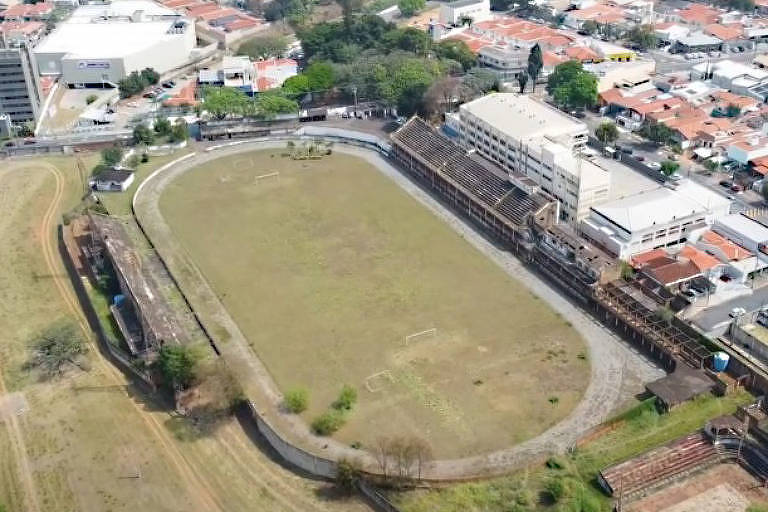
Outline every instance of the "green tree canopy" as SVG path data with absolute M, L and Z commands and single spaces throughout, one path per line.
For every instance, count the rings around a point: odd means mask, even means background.
M 154 122 L 154 130 L 158 135 L 162 137 L 170 135 L 172 128 L 170 121 L 164 117 L 157 117 Z
M 306 70 L 298 75 L 288 78 L 283 84 L 283 90 L 291 94 L 324 91 L 331 89 L 335 83 L 334 69 L 330 63 L 322 61 L 315 61 Z
M 543 58 L 540 46 L 537 42 L 531 49 L 528 58 L 527 71 L 532 83 L 532 91 L 535 91 L 536 82 L 543 67 Z
M 575 61 L 568 61 L 557 66 L 548 79 L 547 90 L 557 103 L 568 108 L 585 108 L 594 105 L 597 99 L 597 79 L 593 74 L 583 69 L 581 62 Z
M 171 142 L 175 143 L 184 141 L 189 138 L 189 133 L 187 124 L 185 120 L 180 117 L 174 124 L 171 129 L 169 138 Z
M 237 51 L 237 55 L 246 55 L 253 59 L 264 59 L 274 57 L 282 57 L 288 46 L 288 42 L 285 36 L 277 34 L 264 34 L 248 39 L 240 45 Z
M 230 87 L 205 87 L 203 90 L 203 109 L 216 118 L 222 119 L 229 115 L 248 115 L 252 102 L 248 96 L 238 89 Z
M 133 140 L 135 144 L 141 144 L 150 145 L 154 143 L 155 137 L 153 130 L 152 130 L 144 124 L 139 124 L 134 128 L 133 133 Z
M 615 123 L 607 121 L 600 124 L 595 130 L 595 136 L 598 140 L 604 144 L 609 144 L 613 142 L 619 138 L 619 133 Z
M 85 370 L 82 357 L 87 351 L 87 347 L 83 338 L 75 325 L 68 322 L 57 322 L 49 326 L 36 336 L 32 343 L 32 355 L 25 365 L 25 369 L 38 369 L 43 379 L 53 378 L 61 375 L 68 366 L 74 366 Z
M 595 21 L 590 19 L 583 22 L 580 29 L 585 33 L 591 35 L 595 33 L 599 30 L 599 24 Z
M 661 163 L 660 171 L 667 177 L 674 175 L 680 167 L 678 163 L 670 160 L 666 160 Z
M 256 114 L 265 118 L 272 118 L 279 114 L 296 113 L 298 109 L 298 105 L 295 100 L 288 98 L 277 92 L 271 92 L 260 93 L 256 100 Z
M 103 162 L 107 165 L 112 166 L 119 164 L 122 159 L 123 155 L 123 149 L 118 146 L 111 146 L 113 147 L 106 148 L 102 150 L 101 154 Z
M 199 358 L 190 348 L 186 346 L 166 344 L 160 349 L 157 364 L 168 385 L 172 385 L 183 389 L 189 387 L 194 381 L 197 362 Z
M 452 39 L 446 39 L 434 45 L 432 49 L 436 56 L 441 59 L 449 59 L 454 60 L 460 63 L 466 72 L 476 64 L 476 56 L 467 45 L 464 41 Z
M 411 17 L 425 7 L 427 1 L 423 0 L 398 0 L 398 7 L 401 13 L 405 17 Z
M 663 123 L 646 123 L 640 130 L 641 134 L 650 140 L 662 144 L 667 144 L 673 142 L 673 131 Z
M 656 47 L 657 43 L 657 38 L 652 26 L 648 25 L 635 25 L 627 34 L 627 39 L 636 45 L 642 48 L 647 49 Z

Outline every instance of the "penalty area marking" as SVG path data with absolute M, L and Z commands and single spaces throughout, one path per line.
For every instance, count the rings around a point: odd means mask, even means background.
M 364 384 L 366 388 L 369 392 L 374 393 L 378 392 L 382 390 L 386 384 L 386 380 L 390 383 L 394 383 L 394 378 L 389 370 L 385 370 L 383 371 L 372 374 L 366 378 Z
M 434 328 L 427 329 L 423 331 L 418 332 L 407 335 L 404 338 L 404 345 L 408 346 L 410 342 L 414 341 L 418 341 L 423 338 L 435 337 L 437 333 L 437 329 L 433 327 Z

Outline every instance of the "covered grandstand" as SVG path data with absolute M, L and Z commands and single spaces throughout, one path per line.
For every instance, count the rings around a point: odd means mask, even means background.
M 422 182 L 438 192 L 441 197 L 506 244 L 527 255 L 534 245 L 533 223 L 544 226 L 555 224 L 558 215 L 558 202 L 538 192 L 528 193 L 492 171 L 490 161 L 486 165 L 476 157 L 472 157 L 462 148 L 433 129 L 418 117 L 413 117 L 392 135 L 393 157 Z

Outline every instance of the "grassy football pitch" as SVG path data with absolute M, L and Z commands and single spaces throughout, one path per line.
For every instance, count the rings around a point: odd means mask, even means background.
M 435 215 L 364 160 L 340 153 L 315 161 L 295 161 L 276 149 L 223 157 L 189 171 L 168 185 L 159 201 L 162 214 L 190 257 L 199 267 L 283 391 L 300 386 L 310 390 L 309 409 L 303 413 L 308 422 L 328 408 L 345 382 L 357 388 L 360 400 L 336 438 L 370 447 L 379 436 L 416 436 L 429 439 L 436 457 L 465 456 L 508 446 L 537 435 L 564 418 L 580 400 L 589 381 L 589 363 L 581 336 L 545 303 L 483 255 Z

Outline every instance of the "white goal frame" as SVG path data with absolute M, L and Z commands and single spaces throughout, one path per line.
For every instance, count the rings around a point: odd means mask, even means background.
M 376 393 L 384 389 L 384 385 L 382 385 L 375 387 L 370 383 L 378 378 L 383 378 L 387 380 L 391 383 L 394 383 L 394 378 L 389 370 L 385 370 L 370 375 L 365 379 L 364 384 L 367 390 L 372 393 Z
M 271 178 L 278 178 L 280 173 L 277 170 L 276 172 L 268 173 L 260 175 L 254 177 L 254 181 L 257 183 L 261 180 Z

